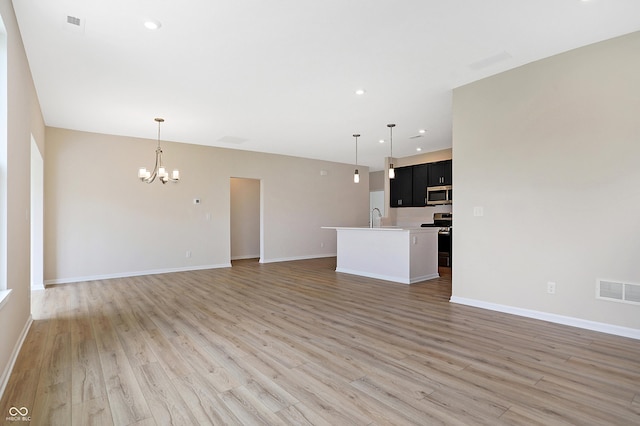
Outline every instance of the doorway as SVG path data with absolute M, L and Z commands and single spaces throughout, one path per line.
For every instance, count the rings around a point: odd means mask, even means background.
M 261 214 L 261 181 L 258 179 L 232 177 L 230 180 L 230 253 L 231 261 L 245 259 L 254 259 L 258 260 L 262 258 L 262 237 Z

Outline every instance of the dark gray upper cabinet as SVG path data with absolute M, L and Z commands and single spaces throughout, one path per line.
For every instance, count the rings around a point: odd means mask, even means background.
M 412 206 L 413 200 L 412 201 L 413 191 L 413 166 L 409 166 L 407 167 L 403 167 L 395 168 L 395 178 L 390 180 L 390 207 L 408 207 Z
M 412 180 L 412 203 L 413 207 L 422 207 L 426 206 L 426 188 L 428 184 L 428 164 L 421 164 L 412 166 L 412 173 L 413 171 Z
M 452 160 L 445 160 L 432 163 L 428 163 L 428 186 L 433 186 L 452 185 Z
M 452 160 L 446 160 L 433 163 L 427 163 L 410 166 L 395 168 L 395 178 L 390 180 L 390 207 L 423 207 L 427 205 L 426 200 L 426 187 L 431 186 L 452 185 Z

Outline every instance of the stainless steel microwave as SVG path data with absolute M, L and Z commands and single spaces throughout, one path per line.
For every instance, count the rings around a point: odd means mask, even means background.
M 427 187 L 427 205 L 433 205 L 452 204 L 452 185 L 447 185 L 444 186 Z

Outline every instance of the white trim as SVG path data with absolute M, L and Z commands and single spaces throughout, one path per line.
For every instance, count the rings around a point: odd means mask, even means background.
M 336 268 L 336 272 L 344 273 L 382 280 L 395 282 L 403 284 L 412 284 L 440 277 L 438 273 L 423 276 L 419 277 L 409 278 L 398 276 L 392 276 L 372 273 L 365 271 L 358 271 L 346 268 Z
M 5 369 L 0 377 L 0 398 L 1 400 L 5 390 L 19 353 L 25 340 L 31 325 L 33 321 L 31 314 L 27 320 L 19 338 L 14 348 L 8 363 Z
M 256 259 L 259 259 L 260 257 L 259 253 L 255 255 L 250 255 L 232 256 L 231 258 L 232 262 L 234 260 Z
M 478 300 L 451 296 L 450 302 L 470 306 L 536 319 L 600 332 L 640 340 L 640 329 L 631 328 L 566 316 L 544 312 L 491 303 Z
M 262 258 L 260 259 L 259 263 L 271 263 L 291 261 L 301 260 L 305 260 L 319 258 L 336 257 L 336 253 L 331 254 L 312 255 L 300 256 L 290 257 L 284 258 L 280 258 L 268 259 L 266 260 Z
M 12 289 L 9 289 L 5 290 L 0 290 L 0 309 L 6 304 L 12 291 Z
M 412 284 L 429 280 L 435 279 L 440 277 L 439 273 L 433 273 L 435 274 L 426 275 L 412 278 L 410 283 Z
M 45 280 L 45 285 L 53 285 L 89 281 L 101 280 L 117 278 L 124 278 L 136 276 L 151 275 L 169 273 L 201 270 L 222 268 L 231 267 L 231 262 L 225 264 L 209 265 L 174 268 L 170 268 L 154 270 L 141 271 L 110 274 L 79 277 L 64 278 L 49 280 Z

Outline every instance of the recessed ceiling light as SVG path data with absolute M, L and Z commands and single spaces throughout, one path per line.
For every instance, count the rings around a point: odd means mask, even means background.
M 359 89 L 355 91 L 355 94 L 360 95 L 362 95 L 366 93 L 367 92 L 363 89 Z
M 380 141 L 379 139 L 379 143 L 381 144 L 385 142 L 382 138 Z
M 144 22 L 144 25 L 147 29 L 152 30 L 156 30 L 160 28 L 161 27 L 161 23 L 159 21 L 155 20 L 148 20 Z
M 426 130 L 422 129 L 421 130 L 420 128 L 419 133 L 422 134 L 426 133 Z
M 417 151 L 419 152 L 423 150 L 422 149 L 421 147 L 417 147 L 416 150 Z

